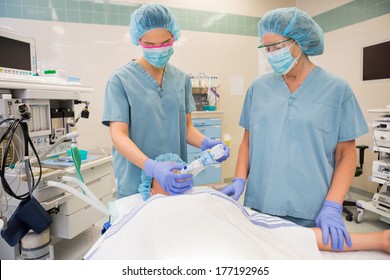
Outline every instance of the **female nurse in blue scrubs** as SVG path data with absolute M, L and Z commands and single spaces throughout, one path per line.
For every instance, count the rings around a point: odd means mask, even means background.
M 173 52 L 173 43 L 180 38 L 180 30 L 171 10 L 159 4 L 145 4 L 131 14 L 130 27 L 130 35 L 132 42 L 142 48 L 143 56 L 131 62 L 119 69 L 111 75 L 106 88 L 104 110 L 102 123 L 110 128 L 110 133 L 113 144 L 113 160 L 117 189 L 117 197 L 119 198 L 138 193 L 142 168 L 148 176 L 155 178 L 169 194 L 180 194 L 191 188 L 193 183 L 191 174 L 177 174 L 172 171 L 183 168 L 180 164 L 169 162 L 159 162 L 152 160 L 161 154 L 170 153 L 178 154 L 183 160 L 187 162 L 187 143 L 206 150 L 221 142 L 206 137 L 192 126 L 190 113 L 196 109 L 189 76 L 168 62 Z M 229 149 L 225 144 L 225 156 L 218 161 L 226 160 L 229 155 Z
M 238 199 L 243 192 L 247 180 L 247 186 L 244 205 L 259 211 L 285 218 L 307 227 L 321 227 L 323 235 L 323 241 L 325 245 L 332 239 L 332 249 L 342 251 L 345 238 L 347 246 L 351 245 L 350 237 L 342 220 L 342 203 L 355 173 L 356 163 L 355 139 L 368 132 L 368 128 L 353 92 L 346 81 L 314 64 L 310 61 L 309 56 L 319 55 L 323 53 L 324 46 L 323 31 L 315 21 L 306 13 L 296 8 L 281 8 L 266 13 L 259 22 L 259 35 L 262 49 L 274 71 L 264 75 L 255 80 L 248 89 L 242 111 L 240 124 L 245 130 L 239 153 L 233 183 L 221 189 L 224 193 Z

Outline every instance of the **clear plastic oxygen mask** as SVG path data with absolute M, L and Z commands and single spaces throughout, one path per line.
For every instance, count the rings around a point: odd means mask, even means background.
M 220 163 L 217 160 L 224 156 L 225 152 L 224 150 L 224 146 L 222 144 L 218 144 L 212 148 L 201 152 L 202 153 L 198 154 L 197 158 L 188 165 L 184 166 L 180 171 L 181 174 L 186 174 L 188 173 L 193 175 L 194 178 L 197 175 L 202 171 L 208 166 Z

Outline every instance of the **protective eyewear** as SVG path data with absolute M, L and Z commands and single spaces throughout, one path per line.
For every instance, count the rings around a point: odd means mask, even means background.
M 261 50 L 266 53 L 272 52 L 278 49 L 276 46 L 285 42 L 292 40 L 292 38 L 288 38 L 288 39 L 274 43 L 270 44 L 262 44 L 259 46 L 257 47 Z
M 169 40 L 165 42 L 160 45 L 155 45 L 151 43 L 147 43 L 147 44 L 142 43 L 140 39 L 139 40 L 139 44 L 144 48 L 152 49 L 155 48 L 159 48 L 168 47 L 173 45 L 175 40 L 174 39 L 173 35 L 172 38 Z

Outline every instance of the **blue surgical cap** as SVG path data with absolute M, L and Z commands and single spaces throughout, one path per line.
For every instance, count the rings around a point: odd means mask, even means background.
M 150 191 L 152 179 L 152 177 L 146 175 L 144 170 L 142 170 L 141 177 L 141 182 L 138 189 L 139 193 L 142 195 L 144 200 L 147 200 L 150 196 Z M 186 164 L 178 155 L 170 153 L 166 153 L 168 154 L 163 154 L 159 156 L 155 159 L 156 161 L 161 162 L 169 161 L 178 163 L 184 166 Z
M 143 5 L 132 13 L 130 23 L 130 35 L 132 43 L 139 46 L 139 39 L 147 32 L 151 30 L 160 28 L 168 30 L 172 34 L 176 41 L 180 36 L 180 29 L 173 14 L 171 10 L 159 4 L 150 3 Z
M 324 50 L 324 36 L 323 31 L 319 25 L 306 13 L 296 8 L 291 7 L 289 8 L 281 8 L 269 11 L 262 17 L 258 24 L 259 37 L 262 38 L 263 35 L 267 33 L 272 33 L 279 34 L 286 37 L 293 38 L 300 46 L 305 54 L 313 56 L 322 54 Z

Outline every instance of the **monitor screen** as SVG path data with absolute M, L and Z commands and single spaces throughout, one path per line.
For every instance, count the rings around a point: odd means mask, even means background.
M 390 79 L 390 41 L 377 44 L 368 46 L 363 48 L 363 81 L 375 80 Z
M 9 68 L 27 70 L 31 71 L 30 49 L 30 45 L 27 43 L 19 41 L 4 37 L 0 37 L 0 56 L 1 66 Z
M 36 74 L 36 67 L 35 42 L 33 38 L 23 36 L 6 31 L 0 29 L 0 72 L 6 73 L 15 74 L 27 75 Z

